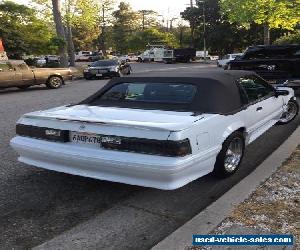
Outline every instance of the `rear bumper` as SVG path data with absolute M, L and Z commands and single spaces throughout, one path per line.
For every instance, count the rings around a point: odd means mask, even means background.
M 155 188 L 169 190 L 178 188 L 212 171 L 215 161 L 218 149 L 200 156 L 191 156 L 180 158 L 145 155 L 125 152 L 120 152 L 95 148 L 84 147 L 69 143 L 58 143 L 17 136 L 11 140 L 11 146 L 20 154 L 19 161 L 31 165 L 42 168 L 81 176 L 110 181 Z

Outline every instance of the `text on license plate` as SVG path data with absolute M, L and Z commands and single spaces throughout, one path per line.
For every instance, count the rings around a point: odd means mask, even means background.
M 101 136 L 96 134 L 82 133 L 75 132 L 71 132 L 70 136 L 70 140 L 74 143 L 84 144 L 91 145 L 101 145 Z
M 102 76 L 102 74 L 96 74 L 97 78 L 98 77 Z

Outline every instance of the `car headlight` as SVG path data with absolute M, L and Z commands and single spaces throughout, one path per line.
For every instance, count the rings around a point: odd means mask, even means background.
M 84 73 L 88 73 L 90 71 L 88 69 L 84 69 Z

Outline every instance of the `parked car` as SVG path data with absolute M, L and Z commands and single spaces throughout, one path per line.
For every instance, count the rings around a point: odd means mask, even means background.
M 123 63 L 117 60 L 99 60 L 99 61 L 92 63 L 88 68 L 84 69 L 84 78 L 88 80 L 91 79 L 95 78 L 112 77 L 119 77 L 122 75 L 129 75 L 131 72 L 131 67 L 127 62 Z
M 92 56 L 92 52 L 90 51 L 78 51 L 80 52 L 76 52 L 75 55 L 75 61 L 79 62 L 82 61 L 88 62 L 89 61 L 91 56 Z
M 72 71 L 68 68 L 30 68 L 24 61 L 20 60 L 10 60 L 6 61 L 0 61 L 0 88 L 17 87 L 21 89 L 25 89 L 31 86 L 36 85 L 46 84 L 47 88 L 56 89 L 63 85 L 64 81 L 72 79 Z
M 239 58 L 228 63 L 228 69 L 237 70 L 252 70 L 265 79 L 273 83 L 282 83 L 287 81 L 287 80 L 291 81 L 300 80 L 300 45 L 274 45 L 268 46 L 263 45 L 259 46 L 253 46 L 248 48 L 245 52 L 243 56 Z M 300 88 L 300 83 L 297 87 Z
M 235 71 L 228 72 L 212 71 L 208 73 L 187 74 L 180 72 L 174 72 L 157 77 L 145 74 L 140 77 L 125 77 L 113 79 L 99 91 L 80 103 L 24 114 L 17 123 L 16 130 L 17 136 L 11 140 L 11 146 L 20 154 L 19 161 L 24 163 L 46 169 L 98 179 L 163 189 L 175 189 L 211 172 L 224 178 L 235 173 L 239 168 L 247 146 L 275 124 L 285 124 L 290 122 L 298 115 L 299 108 L 291 88 L 274 88 L 253 72 Z
M 46 61 L 45 57 L 37 57 L 36 59 L 35 57 L 36 63 L 37 66 L 42 66 L 46 65 L 47 62 Z
M 102 54 L 103 53 L 95 52 L 91 52 L 93 53 L 89 56 L 88 60 L 89 62 L 93 62 L 104 59 L 104 58 Z
M 129 63 L 130 62 L 138 62 L 139 60 L 137 55 L 132 53 L 130 54 L 128 54 Z
M 174 49 L 173 52 L 174 53 L 173 55 L 175 59 L 176 62 L 182 62 L 186 63 L 192 61 L 190 60 L 195 60 L 196 56 L 196 49 L 192 48 L 180 48 L 178 49 Z
M 222 59 L 218 60 L 217 63 L 218 67 L 227 68 L 228 61 L 229 62 L 233 60 L 238 57 L 240 57 L 244 54 L 242 53 L 236 53 L 234 54 L 228 54 L 222 57 Z
M 60 57 L 56 55 L 46 55 L 45 57 L 46 63 L 53 63 L 51 62 L 55 63 L 59 63 L 60 59 Z
M 119 58 L 120 61 L 130 62 L 130 59 L 128 55 L 121 55 Z

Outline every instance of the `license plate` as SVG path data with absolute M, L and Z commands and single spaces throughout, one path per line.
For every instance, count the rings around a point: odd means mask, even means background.
M 101 136 L 96 134 L 85 133 L 75 132 L 71 132 L 70 135 L 70 141 L 77 144 L 89 145 L 93 145 L 98 147 L 101 146 Z
M 103 75 L 101 74 L 96 74 L 97 77 L 101 77 Z

